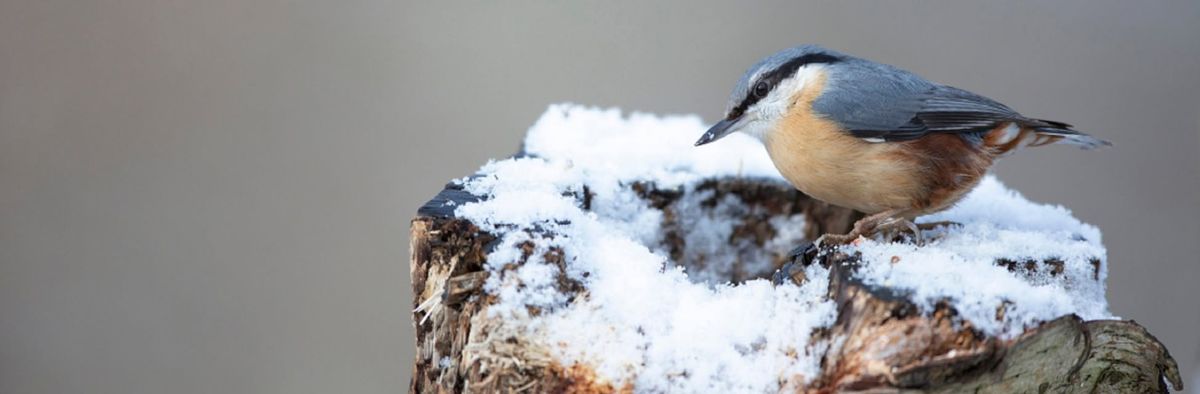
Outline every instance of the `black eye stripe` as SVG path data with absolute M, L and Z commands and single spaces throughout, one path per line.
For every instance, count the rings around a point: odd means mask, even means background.
M 751 86 L 742 102 L 730 111 L 727 118 L 731 120 L 740 116 L 750 107 L 766 96 L 777 87 L 780 82 L 794 75 L 800 67 L 808 64 L 821 63 L 828 64 L 835 63 L 842 60 L 834 56 L 822 53 L 813 53 L 797 57 L 787 62 L 772 70 L 768 71 L 759 77 L 753 86 Z M 767 92 L 760 95 L 756 93 L 757 88 L 760 83 L 765 83 L 767 87 Z

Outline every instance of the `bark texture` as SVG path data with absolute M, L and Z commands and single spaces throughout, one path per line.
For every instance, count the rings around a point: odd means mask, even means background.
M 943 304 L 930 314 L 922 314 L 904 295 L 885 288 L 869 286 L 855 280 L 856 256 L 808 247 L 777 260 L 774 281 L 805 281 L 803 266 L 820 263 L 831 268 L 829 296 L 838 303 L 837 323 L 813 336 L 835 339 L 822 360 L 822 373 L 800 391 L 815 393 L 836 392 L 1131 393 L 1166 392 L 1168 382 L 1177 390 L 1183 388 L 1176 364 L 1162 344 L 1134 321 L 1084 321 L 1072 315 L 1047 322 L 1012 341 L 986 337 L 959 319 L 952 307 Z M 490 392 L 552 392 L 593 393 L 632 392 L 632 386 L 617 387 L 599 378 L 585 365 L 559 365 L 544 351 L 508 331 L 485 313 L 495 299 L 481 290 L 488 276 L 483 264 L 496 236 L 483 232 L 466 220 L 454 217 L 453 207 L 478 199 L 450 185 L 420 209 L 411 229 L 413 311 L 417 350 L 410 389 L 414 393 Z M 731 194 L 757 207 L 731 237 L 731 244 L 761 244 L 774 231 L 763 217 L 787 213 L 805 213 L 809 240 L 825 232 L 845 232 L 861 214 L 817 201 L 777 183 L 732 179 L 707 182 L 698 189 L 712 190 L 715 198 Z M 673 205 L 682 191 L 654 189 L 653 185 L 633 184 L 640 196 L 664 211 L 664 228 L 673 255 L 688 247 L 681 237 L 673 237 Z M 996 261 L 1011 270 L 1055 269 L 1055 261 L 1029 262 Z M 558 290 L 576 295 L 586 289 L 562 275 Z M 560 251 L 550 251 L 543 258 L 563 265 Z M 735 282 L 751 278 L 752 273 L 733 273 Z M 585 208 L 590 197 L 586 191 L 579 197 Z

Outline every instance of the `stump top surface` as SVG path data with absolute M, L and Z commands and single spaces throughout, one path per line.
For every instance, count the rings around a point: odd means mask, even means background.
M 653 389 L 686 391 L 703 387 L 751 391 L 805 382 L 820 374 L 822 349 L 830 345 L 812 334 L 832 327 L 839 313 L 833 300 L 828 298 L 829 270 L 817 264 L 803 268 L 803 284 L 776 286 L 764 280 L 794 246 L 852 221 L 853 213 L 812 200 L 787 187 L 770 166 L 763 150 L 752 140 L 704 151 L 689 144 L 704 129 L 698 118 L 660 118 L 573 107 L 553 107 L 531 130 L 524 147 L 530 156 L 489 163 L 475 176 L 453 184 L 419 211 L 428 218 L 466 220 L 493 238 L 481 267 L 488 273 L 481 290 L 491 298 L 487 313 L 528 329 L 525 339 L 544 344 L 555 359 L 565 364 L 584 363 L 602 379 Z M 940 232 L 928 246 L 863 240 L 840 251 L 857 257 L 856 282 L 887 289 L 907 299 L 920 314 L 931 315 L 942 305 L 948 305 L 955 318 L 985 337 L 1012 339 L 1043 322 L 1074 313 L 1089 319 L 1110 317 L 1104 295 L 1105 253 L 1098 230 L 1073 218 L 1064 208 L 1031 203 L 990 177 L 956 209 L 923 220 L 951 220 L 964 225 Z M 630 147 L 628 141 L 648 139 L 655 143 Z

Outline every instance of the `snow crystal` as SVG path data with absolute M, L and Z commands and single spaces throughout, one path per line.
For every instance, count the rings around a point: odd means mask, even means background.
M 758 141 L 739 133 L 700 148 L 691 145 L 706 129 L 697 116 L 666 117 L 556 104 L 530 130 L 524 144 L 525 157 L 487 163 L 477 175 L 459 180 L 465 191 L 485 198 L 456 207 L 456 214 L 501 237 L 486 261 L 491 274 L 484 289 L 498 298 L 488 313 L 523 328 L 525 339 L 542 343 L 562 365 L 583 364 L 618 386 L 629 383 L 639 392 L 771 392 L 800 386 L 819 373 L 820 356 L 829 344 L 809 340 L 814 330 L 833 324 L 837 307 L 826 297 L 829 271 L 817 265 L 808 268 L 805 284 L 775 286 L 759 278 L 731 285 L 729 265 L 697 265 L 691 260 L 735 261 L 761 278 L 773 268 L 771 261 L 803 240 L 803 217 L 799 214 L 770 217 L 775 236 L 763 245 L 729 245 L 733 222 L 754 214 L 732 194 L 717 198 L 697 185 L 714 178 L 745 177 L 783 182 Z M 1109 317 L 1104 296 L 1105 252 L 1097 229 L 1072 218 L 1066 209 L 1031 203 L 990 177 L 957 208 L 918 221 L 953 220 L 965 225 L 943 231 L 926 247 L 865 241 L 852 248 L 863 256 L 858 274 L 868 284 L 889 286 L 909 293 L 926 311 L 939 302 L 950 302 L 971 325 L 989 334 L 1012 336 L 1031 324 L 1075 312 L 1086 318 Z M 687 247 L 679 261 L 672 261 L 664 245 L 663 227 L 666 215 L 633 189 L 639 183 L 682 192 L 672 214 Z M 1023 269 L 1028 261 L 1057 261 L 1034 272 Z M 564 289 L 564 281 L 577 283 L 588 290 L 578 296 Z M 1013 262 L 1014 270 L 995 264 L 997 258 Z M 1002 320 L 995 319 L 1002 304 L 1005 312 Z

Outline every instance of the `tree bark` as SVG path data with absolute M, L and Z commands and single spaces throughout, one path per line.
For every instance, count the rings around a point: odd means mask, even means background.
M 815 263 L 830 267 L 830 296 L 838 305 L 838 318 L 831 328 L 814 333 L 814 339 L 835 339 L 822 360 L 822 372 L 802 392 L 918 392 L 941 393 L 972 392 L 1018 393 L 1067 392 L 1167 392 L 1167 380 L 1177 390 L 1183 388 L 1176 364 L 1162 344 L 1134 321 L 1084 321 L 1073 315 L 1047 322 L 1011 341 L 986 337 L 965 322 L 955 320 L 955 310 L 943 304 L 930 314 L 922 314 L 904 295 L 887 288 L 868 286 L 854 279 L 856 256 L 808 248 L 778 262 L 774 281 L 804 281 L 802 267 Z M 632 386 L 616 387 L 598 378 L 584 365 L 563 366 L 520 338 L 502 337 L 485 312 L 495 299 L 481 290 L 489 272 L 484 268 L 487 253 L 497 237 L 452 214 L 455 207 L 479 199 L 451 185 L 420 209 L 411 226 L 411 263 L 417 354 L 414 361 L 410 392 L 632 392 Z M 709 182 L 699 187 L 713 190 L 715 195 L 734 194 L 766 215 L 804 212 L 809 240 L 824 232 L 845 232 L 861 214 L 823 203 L 775 183 L 732 179 Z M 671 240 L 671 203 L 680 197 L 680 191 L 655 189 L 651 184 L 630 185 L 654 206 L 664 210 L 664 230 Z M 733 236 L 754 239 L 772 231 L 760 218 L 748 218 Z M 1053 261 L 1036 264 L 996 261 L 1012 270 L 1055 266 Z M 563 291 L 584 291 L 563 282 Z

